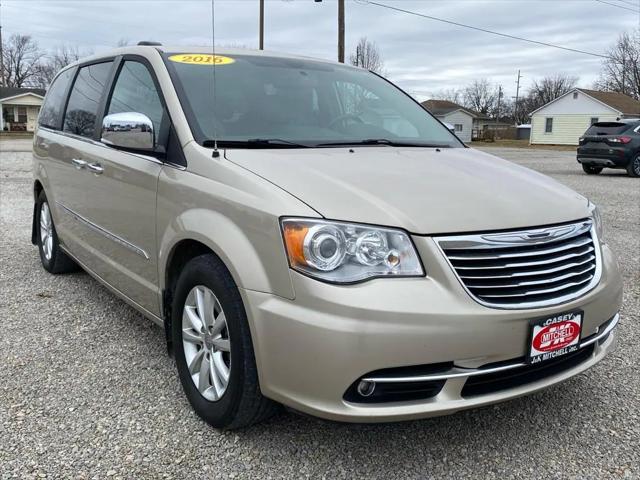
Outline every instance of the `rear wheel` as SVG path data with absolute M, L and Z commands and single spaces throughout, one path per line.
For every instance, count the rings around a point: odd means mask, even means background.
M 37 200 L 35 213 L 36 217 L 36 238 L 42 265 L 49 272 L 55 274 L 71 272 L 80 269 L 77 265 L 60 247 L 59 241 L 51 213 L 50 207 L 44 191 L 41 191 Z
M 172 309 L 172 331 L 174 351 L 180 380 L 187 398 L 198 415 L 214 427 L 229 429 L 242 428 L 267 418 L 277 411 L 277 404 L 261 395 L 250 330 L 241 297 L 233 279 L 222 262 L 215 255 L 207 254 L 196 257 L 187 263 L 177 281 Z
M 583 171 L 587 174 L 592 175 L 601 173 L 603 169 L 603 167 L 597 167 L 595 166 L 582 164 Z
M 629 176 L 634 177 L 640 177 L 640 154 L 637 154 L 629 163 L 627 167 L 627 171 Z

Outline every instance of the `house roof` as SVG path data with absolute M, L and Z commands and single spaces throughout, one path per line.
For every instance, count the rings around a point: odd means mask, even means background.
M 624 115 L 636 115 L 640 114 L 640 102 L 629 96 L 618 92 L 609 92 L 585 89 L 583 88 L 575 88 L 558 97 L 535 110 L 529 114 L 530 116 L 566 96 L 576 91 L 578 91 Z
M 434 115 L 446 115 L 455 111 L 461 110 L 466 113 L 473 117 L 477 117 L 480 115 L 473 111 L 453 102 L 446 100 L 437 100 L 432 99 L 421 102 L 421 105 L 431 113 Z
M 6 87 L 0 87 L 0 100 L 7 98 L 14 97 L 30 93 L 37 95 L 44 98 L 46 92 L 45 89 L 35 88 L 28 88 Z
M 640 101 L 622 93 L 616 92 L 606 92 L 579 88 L 578 90 L 615 109 L 626 115 L 633 114 L 640 114 Z

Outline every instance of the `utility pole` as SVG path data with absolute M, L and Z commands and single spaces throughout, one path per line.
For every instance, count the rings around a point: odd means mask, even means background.
M 518 70 L 517 80 L 516 82 L 517 86 L 515 98 L 514 109 L 514 120 L 516 127 L 518 124 L 518 103 L 519 97 L 520 81 L 521 77 L 520 70 Z
M 502 88 L 500 84 L 499 86 L 498 97 L 497 102 L 496 121 L 496 129 L 499 122 L 500 114 L 500 102 L 503 94 L 502 93 Z
M 343 64 L 345 60 L 345 0 L 338 0 L 338 61 Z
M 260 0 L 260 8 L 259 21 L 260 25 L 259 26 L 259 48 L 260 50 L 264 50 L 264 0 Z

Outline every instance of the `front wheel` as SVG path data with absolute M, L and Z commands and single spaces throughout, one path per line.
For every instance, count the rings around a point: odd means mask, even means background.
M 218 428 L 233 429 L 244 427 L 265 419 L 277 411 L 277 404 L 261 395 L 251 336 L 245 310 L 235 282 L 222 262 L 213 255 L 201 255 L 188 262 L 181 273 L 177 282 L 172 309 L 172 338 L 179 377 L 188 400 L 198 415 L 211 425 Z
M 582 164 L 583 171 L 587 174 L 590 175 L 600 174 L 602 172 L 603 168 L 604 167 L 597 167 L 595 166 Z
M 627 171 L 629 176 L 634 177 L 640 177 L 640 154 L 637 154 L 630 162 L 627 167 Z

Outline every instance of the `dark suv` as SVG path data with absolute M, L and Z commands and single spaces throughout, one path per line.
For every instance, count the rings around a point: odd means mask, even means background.
M 617 121 L 594 123 L 579 140 L 579 146 L 577 150 L 577 161 L 582 164 L 584 172 L 588 174 L 599 174 L 605 167 L 610 168 L 626 169 L 629 175 L 633 177 L 640 177 L 640 119 L 622 119 Z

